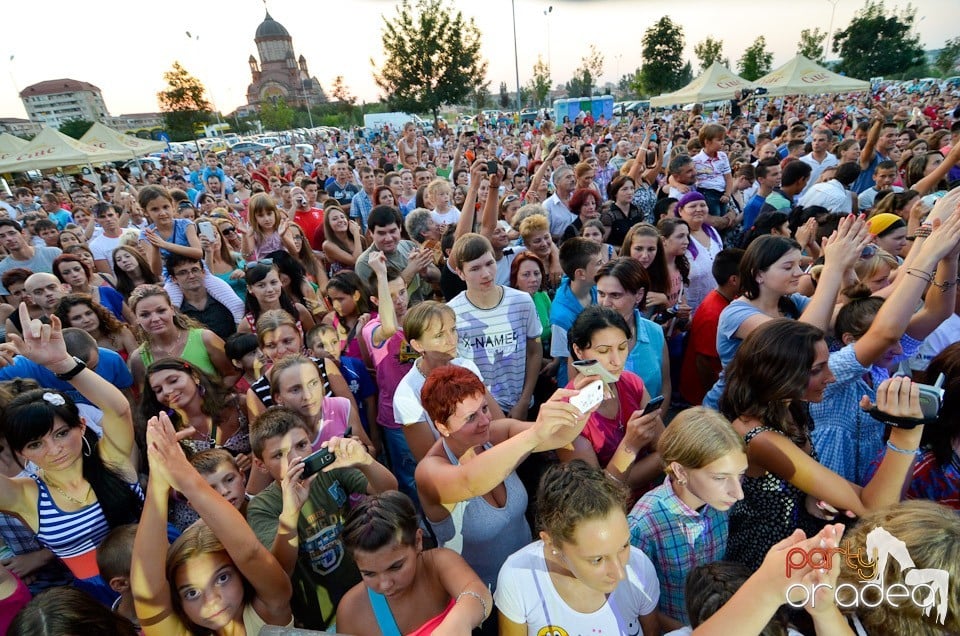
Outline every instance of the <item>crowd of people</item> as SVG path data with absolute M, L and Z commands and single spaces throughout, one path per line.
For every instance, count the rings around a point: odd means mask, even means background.
M 311 139 L 314 155 L 233 153 L 164 158 L 140 177 L 104 168 L 99 183 L 41 180 L 20 185 L 0 205 L 0 312 L 5 332 L 0 357 L 0 634 L 256 634 L 265 626 L 365 635 L 792 634 L 901 636 L 960 632 L 960 298 L 960 102 L 957 94 L 901 93 L 891 86 L 875 93 L 785 98 L 738 95 L 720 109 L 568 118 L 485 122 L 425 134 L 415 126 Z M 908 603 L 844 602 L 833 590 L 872 582 L 930 591 Z M 891 534 L 899 548 L 877 552 L 876 532 Z M 877 569 L 869 579 L 842 550 Z

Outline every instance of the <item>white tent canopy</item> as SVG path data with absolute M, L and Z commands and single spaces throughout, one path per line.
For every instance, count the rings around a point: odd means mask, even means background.
M 17 137 L 5 132 L 0 135 L 0 153 L 7 153 L 14 152 L 26 146 L 29 142 L 19 137 Z
M 0 172 L 21 172 L 77 165 L 97 164 L 128 159 L 131 157 L 129 150 L 121 152 L 102 150 L 74 139 L 52 128 L 45 127 L 34 139 L 15 152 L 5 155 L 0 155 Z
M 797 56 L 785 64 L 755 81 L 755 86 L 767 89 L 768 96 L 802 95 L 864 91 L 871 89 L 869 82 L 846 77 L 832 72 L 801 55 Z
M 81 137 L 80 141 L 103 150 L 128 153 L 125 158 L 132 158 L 146 155 L 153 152 L 160 152 L 166 149 L 168 145 L 164 142 L 142 139 L 119 132 L 99 122 L 95 122 L 85 135 Z
M 686 86 L 676 91 L 651 98 L 650 103 L 652 107 L 661 107 L 673 105 L 732 99 L 736 90 L 749 90 L 753 88 L 752 84 L 736 75 L 720 62 L 714 62 L 710 67 Z

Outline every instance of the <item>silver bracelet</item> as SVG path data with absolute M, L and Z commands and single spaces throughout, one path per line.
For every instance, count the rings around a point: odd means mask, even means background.
M 464 595 L 476 598 L 482 606 L 482 615 L 481 620 L 477 627 L 481 626 L 485 620 L 488 614 L 488 610 L 487 603 L 480 594 L 471 590 L 463 590 L 457 597 L 455 603 L 459 603 L 460 600 Z

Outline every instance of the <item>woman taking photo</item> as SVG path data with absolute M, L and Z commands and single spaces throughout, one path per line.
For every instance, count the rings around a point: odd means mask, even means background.
M 128 360 L 131 353 L 137 349 L 138 344 L 131 330 L 112 314 L 86 294 L 68 294 L 60 300 L 56 313 L 64 326 L 83 329 L 97 341 L 97 345 L 117 352 L 124 361 Z
M 364 580 L 345 594 L 337 609 L 337 630 L 346 634 L 380 635 L 399 634 L 423 636 L 442 631 L 457 634 L 468 634 L 488 617 L 492 608 L 492 598 L 488 589 L 463 559 L 452 550 L 441 548 L 423 551 L 423 530 L 418 527 L 417 513 L 412 501 L 405 495 L 395 490 L 366 498 L 351 511 L 341 534 L 345 548 L 356 563 Z
M 61 282 L 69 285 L 72 293 L 88 295 L 95 302 L 109 310 L 118 320 L 127 321 L 132 321 L 133 315 L 120 293 L 111 287 L 99 287 L 91 284 L 91 270 L 76 256 L 68 254 L 61 254 L 54 259 L 52 267 L 54 273 Z
M 137 388 L 143 388 L 147 368 L 156 360 L 167 358 L 181 358 L 224 386 L 232 386 L 240 374 L 225 355 L 223 339 L 173 308 L 169 297 L 162 287 L 155 285 L 145 285 L 137 288 L 130 298 L 131 307 L 135 315 L 139 338 L 142 343 L 131 355 L 128 364 Z
M 649 283 L 647 273 L 635 259 L 620 257 L 608 262 L 601 267 L 596 276 L 598 300 L 600 306 L 612 309 L 621 316 L 628 326 L 628 355 L 623 368 L 641 378 L 648 397 L 664 396 L 664 409 L 669 407 L 672 390 L 670 371 L 670 361 L 663 329 L 657 324 L 643 317 L 642 313 Z
M 580 459 L 593 466 L 601 466 L 611 478 L 633 490 L 642 490 L 660 473 L 660 457 L 655 451 L 657 441 L 663 428 L 659 410 L 649 414 L 642 412 L 651 398 L 640 377 L 624 368 L 629 354 L 629 327 L 623 317 L 611 308 L 592 306 L 585 309 L 577 318 L 568 335 L 572 360 L 597 360 L 614 380 L 604 386 L 604 399 L 589 417 L 582 431 L 573 443 L 572 449 L 557 449 L 557 456 L 564 462 Z
M 644 553 L 630 545 L 630 532 L 624 510 L 625 493 L 623 487 L 608 478 L 603 471 L 579 461 L 552 467 L 544 475 L 537 494 L 537 504 L 540 538 L 510 556 L 503 565 L 494 597 L 498 611 L 501 636 L 542 636 L 546 634 L 631 634 L 655 636 L 661 633 L 656 611 L 660 591 L 654 567 Z
M 367 248 L 359 225 L 354 221 L 349 220 L 345 212 L 340 207 L 332 207 L 327 209 L 324 218 L 324 225 L 325 239 L 322 245 L 323 252 L 329 264 L 329 275 L 333 276 L 342 270 L 353 270 L 360 255 Z
M 530 453 L 555 449 L 570 443 L 584 425 L 585 417 L 576 407 L 561 399 L 574 395 L 576 391 L 560 390 L 542 406 L 537 421 L 532 424 L 509 419 L 490 420 L 484 384 L 471 370 L 449 364 L 434 370 L 428 377 L 421 393 L 424 408 L 441 436 L 417 465 L 415 479 L 425 517 L 435 532 L 439 545 L 455 549 L 477 573 L 486 586 L 495 587 L 499 568 L 509 555 L 531 541 L 530 529 L 524 515 L 527 507 L 527 494 L 515 470 Z
M 302 304 L 293 302 L 284 291 L 278 268 L 270 258 L 248 264 L 245 272 L 245 280 L 248 288 L 245 319 L 238 325 L 238 332 L 256 332 L 257 321 L 264 312 L 277 309 L 288 312 L 296 321 L 301 331 L 309 331 L 315 324 L 310 311 Z
M 893 395 L 905 406 L 901 412 L 891 413 L 918 425 L 914 428 L 892 427 L 881 463 L 873 477 L 861 488 L 820 464 L 811 443 L 808 403 L 822 401 L 826 387 L 834 380 L 823 330 L 803 322 L 784 318 L 766 321 L 745 340 L 726 370 L 727 381 L 719 408 L 746 442 L 748 466 L 743 482 L 744 499 L 733 507 L 730 516 L 730 532 L 726 558 L 757 569 L 769 548 L 799 527 L 809 536 L 816 534 L 837 511 L 850 511 L 855 517 L 896 504 L 909 472 L 924 429 L 918 387 L 907 378 L 899 377 L 886 380 L 877 387 L 878 402 L 882 405 Z M 865 397 L 860 406 L 867 409 L 873 405 Z M 878 414 L 880 421 L 891 421 L 882 413 Z
M 137 481 L 137 472 L 130 459 L 134 444 L 134 432 L 129 403 L 120 390 L 67 353 L 59 318 L 52 316 L 49 326 L 30 318 L 26 305 L 21 303 L 19 309 L 23 338 L 9 336 L 19 353 L 69 383 L 103 413 L 101 438 L 86 424 L 73 400 L 61 392 L 43 388 L 20 394 L 7 404 L 3 414 L 4 435 L 11 449 L 25 462 L 31 462 L 39 469 L 35 476 L 11 479 L 0 474 L 0 511 L 15 514 L 36 534 L 39 542 L 62 560 L 76 577 L 75 585 L 106 604 L 112 603 L 117 594 L 100 577 L 95 558 L 96 548 L 111 529 L 138 521 L 143 494 Z
M 154 285 L 160 282 L 159 277 L 153 273 L 146 260 L 136 248 L 120 245 L 114 250 L 112 258 L 117 280 L 116 288 L 124 297 L 129 299 L 135 288 L 141 285 Z

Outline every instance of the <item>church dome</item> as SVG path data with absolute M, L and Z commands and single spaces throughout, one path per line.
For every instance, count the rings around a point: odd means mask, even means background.
M 254 38 L 259 39 L 267 37 L 285 37 L 289 39 L 290 35 L 283 25 L 273 19 L 267 10 L 267 12 L 263 21 L 258 27 Z

